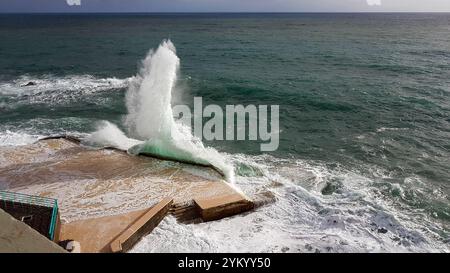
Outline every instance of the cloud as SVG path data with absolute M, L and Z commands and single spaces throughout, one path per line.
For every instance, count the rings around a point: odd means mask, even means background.
M 66 0 L 66 3 L 70 6 L 75 6 L 73 5 L 77 6 L 80 6 L 81 4 L 81 0 Z
M 368 5 L 371 6 L 381 6 L 382 2 L 381 4 L 381 0 L 366 0 Z

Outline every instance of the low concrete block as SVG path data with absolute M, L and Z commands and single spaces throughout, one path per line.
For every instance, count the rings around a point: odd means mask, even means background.
M 117 253 L 118 252 L 125 252 L 132 248 L 141 238 L 151 232 L 161 221 L 167 214 L 173 202 L 173 198 L 165 198 L 143 215 L 133 223 L 124 231 L 116 238 L 110 243 L 111 252 Z
M 204 221 L 209 221 L 221 219 L 230 216 L 244 212 L 250 210 L 254 208 L 254 204 L 249 200 L 242 195 L 237 193 L 233 194 L 225 195 L 209 198 L 200 198 L 194 199 L 194 201 L 200 211 L 200 215 Z

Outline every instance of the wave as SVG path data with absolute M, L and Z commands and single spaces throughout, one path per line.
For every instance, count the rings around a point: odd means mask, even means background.
M 0 132 L 0 146 L 14 146 L 25 145 L 33 143 L 43 137 L 42 135 L 33 134 L 29 134 L 24 132 L 15 132 L 8 130 L 7 130 L 3 132 Z
M 13 80 L 4 82 L 0 82 L 0 95 L 11 96 L 16 97 L 37 95 L 39 94 L 57 92 L 81 92 L 86 94 L 113 89 L 126 88 L 131 80 L 132 78 L 119 79 L 114 77 L 104 78 L 98 78 L 91 75 L 71 75 L 60 77 L 53 75 L 34 76 L 25 75 Z
M 123 150 L 127 150 L 135 145 L 142 143 L 143 142 L 135 139 L 129 138 L 114 124 L 107 121 L 99 121 L 97 127 L 97 131 L 86 136 L 83 140 L 84 143 L 92 146 L 111 147 L 117 148 Z
M 377 128 L 376 131 L 377 132 L 393 131 L 401 131 L 408 130 L 408 128 L 399 128 L 391 127 L 393 128 L 389 127 L 379 127 L 381 128 Z
M 126 150 L 131 154 L 145 154 L 166 159 L 213 167 L 225 176 L 228 181 L 233 181 L 234 173 L 234 167 L 227 163 L 222 155 L 213 148 L 205 147 L 201 141 L 192 135 L 190 129 L 174 120 L 171 103 L 172 99 L 172 93 L 177 77 L 180 61 L 176 54 L 176 50 L 170 39 L 162 42 L 156 50 L 150 50 L 145 58 L 137 75 L 130 81 L 126 96 L 126 103 L 128 114 L 125 119 L 124 124 L 130 137 L 126 136 L 117 126 L 109 123 L 103 123 L 100 128 L 84 141 L 96 145 L 112 145 Z
M 166 217 L 156 229 L 133 248 L 133 252 L 296 252 L 449 252 L 442 226 L 430 220 L 425 212 L 420 212 L 413 208 L 401 207 L 381 197 L 380 189 L 373 185 L 377 180 L 343 168 L 332 168 L 321 162 L 296 159 L 282 159 L 266 155 L 252 156 L 241 154 L 230 155 L 226 157 L 237 166 L 243 164 L 250 166 L 252 170 L 240 176 L 237 172 L 235 185 L 242 189 L 245 194 L 256 201 L 260 195 L 269 192 L 277 201 L 257 208 L 254 212 L 210 223 L 201 223 L 188 225 L 177 222 L 173 216 Z M 406 189 L 413 185 L 397 185 Z

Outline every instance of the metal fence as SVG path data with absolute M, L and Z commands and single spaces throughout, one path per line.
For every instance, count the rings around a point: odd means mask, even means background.
M 47 236 L 50 240 L 54 240 L 58 211 L 58 204 L 56 199 L 37 196 L 19 193 L 4 191 L 0 191 L 0 207 L 4 209 L 8 212 L 8 207 L 20 206 L 28 206 L 31 211 L 33 210 L 33 207 L 45 207 L 51 209 L 51 215 L 49 221 L 49 228 Z

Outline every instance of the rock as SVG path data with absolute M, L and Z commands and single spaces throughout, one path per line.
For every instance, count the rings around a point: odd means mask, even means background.
M 379 228 L 378 231 L 378 233 L 380 233 L 384 234 L 388 232 L 388 230 L 384 228 Z
M 26 84 L 22 86 L 32 86 L 36 85 L 36 83 L 31 81 Z
M 341 193 L 342 183 L 338 180 L 335 180 L 327 182 L 323 189 L 321 191 L 322 195 L 332 195 L 333 193 L 337 193 L 337 194 Z

